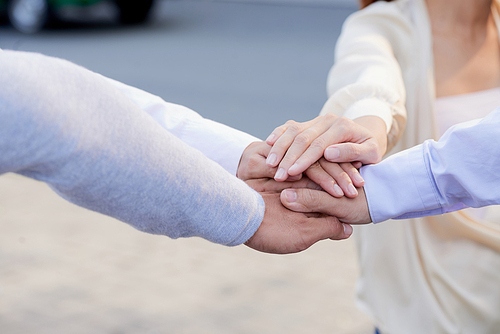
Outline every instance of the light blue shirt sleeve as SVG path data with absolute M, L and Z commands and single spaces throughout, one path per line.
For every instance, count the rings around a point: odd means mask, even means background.
M 500 204 L 500 149 L 497 142 L 500 138 L 500 107 L 482 119 L 459 124 L 449 129 L 438 142 L 429 139 L 420 145 L 398 153 L 377 164 L 361 168 L 361 174 L 365 180 L 365 191 L 372 221 L 378 223 L 392 218 L 401 219 L 441 214 L 458 210 L 468 207 L 480 207 Z
M 253 235 L 262 221 L 265 209 L 262 197 L 219 165 L 166 130 L 121 91 L 101 76 L 66 61 L 37 54 L 0 50 L 0 173 L 13 172 L 46 182 L 61 196 L 78 205 L 116 218 L 148 233 L 167 235 L 172 238 L 199 236 L 213 242 L 231 246 L 243 243 Z

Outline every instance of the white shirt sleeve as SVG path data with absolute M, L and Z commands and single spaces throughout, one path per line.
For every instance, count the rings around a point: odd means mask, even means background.
M 105 78 L 115 87 L 125 94 L 129 99 L 143 110 L 152 116 L 160 125 L 185 143 L 200 151 L 207 157 L 216 162 L 233 175 L 236 175 L 238 165 L 242 154 L 245 149 L 250 143 L 261 140 L 246 133 L 214 121 L 204 118 L 189 108 L 179 105 L 166 102 L 159 97 L 139 89 L 108 78 Z
M 452 127 L 438 141 L 428 140 L 422 144 L 394 155 L 378 164 L 363 167 L 360 172 L 365 180 L 365 188 L 371 219 L 376 223 L 392 218 L 400 219 L 426 216 L 446 213 L 469 207 L 480 207 L 500 204 L 500 153 L 497 142 L 500 138 L 500 107 L 483 119 L 462 123 Z
M 264 201 L 260 195 L 200 152 L 186 144 L 167 131 L 119 90 L 103 77 L 66 61 L 33 53 L 6 51 L 0 51 L 0 173 L 13 172 L 46 182 L 61 196 L 78 205 L 116 218 L 148 233 L 167 235 L 173 238 L 198 236 L 213 242 L 228 245 L 238 245 L 249 239 L 259 227 L 264 215 Z

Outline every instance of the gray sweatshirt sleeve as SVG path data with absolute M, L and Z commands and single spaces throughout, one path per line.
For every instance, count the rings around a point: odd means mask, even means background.
M 232 176 L 221 167 L 162 128 L 157 122 L 101 76 L 66 61 L 37 54 L 0 50 L 0 173 L 15 172 L 47 183 L 64 198 L 76 204 L 121 220 L 144 232 L 166 235 L 173 238 L 197 236 L 225 245 L 241 244 L 254 234 L 263 219 L 264 205 L 262 198 L 243 182 Z

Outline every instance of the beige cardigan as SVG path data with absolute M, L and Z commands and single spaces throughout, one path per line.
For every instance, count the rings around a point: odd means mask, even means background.
M 462 211 L 444 215 L 417 219 L 392 221 L 357 228 L 355 232 L 360 264 L 360 277 L 357 290 L 358 305 L 370 316 L 383 333 L 405 334 L 456 333 L 500 333 L 500 219 L 478 222 Z M 394 147 L 391 153 L 416 145 L 429 138 L 436 138 L 434 111 L 435 94 L 432 43 L 430 24 L 424 0 L 398 0 L 393 2 L 378 2 L 350 16 L 346 21 L 336 47 L 335 63 L 328 76 L 328 100 L 321 113 L 331 112 L 353 118 L 368 115 L 377 115 L 387 123 L 389 147 Z M 500 0 L 494 2 L 498 9 Z

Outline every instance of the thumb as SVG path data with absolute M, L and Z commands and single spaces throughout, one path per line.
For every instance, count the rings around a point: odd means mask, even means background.
M 325 149 L 324 154 L 325 159 L 331 162 L 348 162 L 359 161 L 365 164 L 372 164 L 380 162 L 381 158 L 379 153 L 378 146 L 372 141 L 369 140 L 359 144 L 357 143 L 345 143 L 337 144 L 329 146 Z
M 280 197 L 283 205 L 293 211 L 305 212 L 328 213 L 323 209 L 327 206 L 327 202 L 323 200 L 330 198 L 335 200 L 335 198 L 322 191 L 307 189 L 287 189 L 282 191 Z M 350 224 L 341 222 L 335 215 L 327 215 L 322 217 L 308 218 L 314 223 L 313 228 L 308 230 L 313 233 L 312 237 L 314 242 L 328 238 L 334 240 L 340 240 L 349 238 L 353 234 L 353 229 Z M 302 204 L 297 200 L 299 197 L 300 193 L 300 199 L 307 199 Z M 312 203 L 322 203 L 316 205 Z
M 311 241 L 308 241 L 312 244 L 318 241 L 326 239 L 337 240 L 341 240 L 349 238 L 353 232 L 353 227 L 349 224 L 340 222 L 336 217 L 328 216 L 321 216 L 323 217 L 308 218 L 310 223 L 310 234 Z
M 367 201 L 363 188 L 358 188 L 359 194 L 356 198 L 348 198 L 346 197 L 336 198 L 323 191 L 308 189 L 286 189 L 281 192 L 280 198 L 283 205 L 290 210 L 297 212 L 312 213 L 321 213 L 338 218 L 342 223 L 357 224 L 366 224 L 372 221 L 370 215 Z
M 341 211 L 343 211 L 341 206 L 337 205 L 339 200 L 325 192 L 320 190 L 306 189 L 300 188 L 302 189 L 286 189 L 281 192 L 280 198 L 283 205 L 287 208 L 295 212 L 314 213 L 320 213 L 341 218 L 343 215 Z

